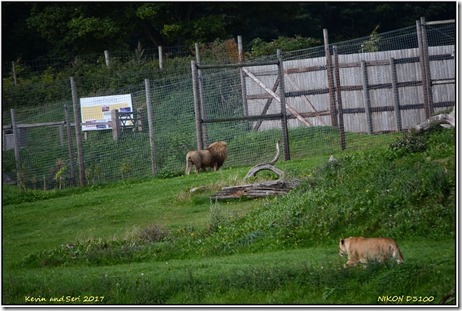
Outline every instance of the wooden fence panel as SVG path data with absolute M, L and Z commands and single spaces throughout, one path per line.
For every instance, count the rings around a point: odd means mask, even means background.
M 419 48 L 378 52 L 339 55 L 340 88 L 344 113 L 345 130 L 352 132 L 368 132 L 365 98 L 369 99 L 373 132 L 385 132 L 399 130 L 399 124 L 405 130 L 425 120 L 421 67 L 419 61 Z M 304 117 L 307 122 L 302 122 L 292 116 L 289 120 L 289 127 L 306 126 L 320 126 L 331 125 L 327 75 L 325 57 L 284 61 L 285 76 L 286 101 L 296 112 Z M 454 46 L 429 47 L 431 76 L 433 84 L 433 99 L 435 110 L 442 110 L 455 104 L 455 73 Z M 263 107 L 268 104 L 269 94 L 248 77 L 245 77 L 250 115 L 261 114 Z M 251 67 L 252 72 L 269 88 L 275 87 L 276 77 L 276 66 Z M 264 121 L 259 131 L 280 126 L 273 121 Z M 266 113 L 277 113 L 279 108 L 277 101 L 273 100 Z M 395 81 L 393 85 L 391 59 L 394 59 Z M 361 66 L 361 62 L 365 62 L 366 78 Z M 395 112 L 395 102 L 399 102 L 399 112 Z M 397 114 L 402 119 L 397 121 Z

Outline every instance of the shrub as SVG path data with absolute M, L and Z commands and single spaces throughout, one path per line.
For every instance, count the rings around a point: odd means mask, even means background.
M 318 39 L 310 38 L 305 38 L 298 35 L 294 37 L 287 37 L 281 36 L 277 39 L 270 42 L 266 42 L 259 38 L 253 39 L 251 45 L 252 45 L 251 50 L 252 57 L 258 57 L 268 55 L 272 55 L 276 54 L 277 48 L 286 51 L 291 51 L 303 49 L 318 45 L 321 43 Z

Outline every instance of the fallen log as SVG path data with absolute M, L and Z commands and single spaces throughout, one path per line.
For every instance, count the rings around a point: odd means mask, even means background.
M 446 127 L 451 128 L 455 127 L 455 110 L 453 107 L 453 110 L 448 114 L 439 114 L 435 116 L 433 116 L 424 121 L 413 128 L 417 134 L 418 133 L 427 130 L 436 125 L 440 125 Z
M 284 181 L 286 180 L 276 180 L 274 181 L 267 181 L 259 183 L 227 187 L 223 187 L 219 192 L 210 197 L 211 201 L 224 200 L 235 199 L 243 197 L 250 198 L 256 198 L 279 195 L 285 195 L 291 190 L 295 188 L 299 185 L 299 180 Z

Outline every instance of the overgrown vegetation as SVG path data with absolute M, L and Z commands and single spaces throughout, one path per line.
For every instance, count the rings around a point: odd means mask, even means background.
M 404 296 L 402 303 L 420 303 L 415 301 L 406 301 L 407 297 L 433 297 L 430 303 L 454 303 L 455 274 L 455 130 L 437 127 L 422 134 L 405 134 L 384 148 L 377 147 L 345 154 L 335 153 L 334 160 L 306 169 L 307 161 L 281 162 L 281 167 L 290 172 L 289 177 L 302 179 L 302 186 L 285 197 L 265 199 L 210 203 L 207 197 L 226 183 L 237 183 L 236 173 L 245 174 L 245 169 L 233 169 L 195 176 L 160 179 L 139 183 L 122 183 L 99 189 L 54 192 L 64 196 L 69 210 L 75 211 L 64 220 L 70 233 L 62 232 L 63 237 L 33 237 L 42 216 L 62 200 L 54 195 L 38 197 L 31 201 L 26 192 L 19 193 L 23 200 L 14 196 L 9 188 L 4 203 L 4 303 L 24 303 L 24 296 L 97 295 L 105 296 L 103 303 L 191 304 L 214 303 L 233 303 L 308 304 L 393 303 L 378 298 L 384 296 Z M 371 265 L 366 268 L 342 269 L 343 260 L 337 254 L 338 238 L 349 236 L 392 236 L 400 245 L 405 257 L 404 265 Z M 80 209 L 84 208 L 86 217 L 94 217 L 93 211 L 107 200 L 117 202 L 114 207 L 98 211 L 100 229 L 90 229 L 96 224 L 82 217 L 80 221 L 72 221 Z M 180 219 L 182 214 L 204 220 L 194 225 Z M 147 216 L 158 210 L 163 210 L 155 221 L 137 214 L 137 209 Z M 202 191 L 188 192 L 191 187 L 207 185 Z M 78 233 L 88 226 L 92 235 Z M 63 207 L 54 207 L 55 213 L 63 213 Z M 120 192 L 129 198 L 114 198 Z M 130 209 L 121 208 L 125 204 L 131 204 Z M 175 216 L 168 212 L 175 206 Z M 32 249 L 27 247 L 28 243 L 35 243 Z M 145 194 L 146 186 L 153 193 Z M 128 216 L 130 220 L 130 227 L 125 223 Z M 119 234 L 111 233 L 116 227 Z

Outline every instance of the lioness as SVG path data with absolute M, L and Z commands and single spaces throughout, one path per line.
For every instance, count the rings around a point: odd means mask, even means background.
M 379 262 L 383 262 L 390 257 L 394 258 L 398 264 L 404 262 L 402 254 L 398 246 L 394 240 L 390 238 L 375 238 L 351 237 L 349 238 L 341 239 L 339 243 L 339 252 L 340 256 L 348 255 L 348 260 L 344 266 L 345 267 L 358 264 L 359 263 L 367 264 L 368 260 L 374 260 Z

